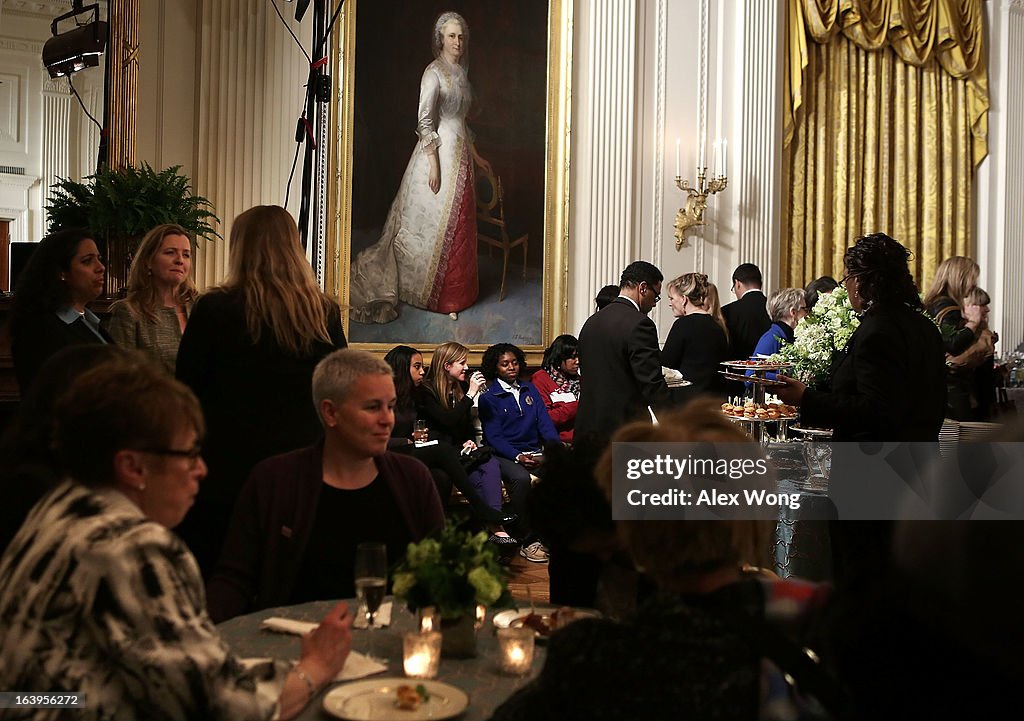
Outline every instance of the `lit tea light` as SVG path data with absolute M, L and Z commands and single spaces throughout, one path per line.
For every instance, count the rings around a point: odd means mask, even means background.
M 419 628 L 421 632 L 441 631 L 440 616 L 435 606 L 427 606 L 420 609 L 419 614 Z
M 521 675 L 526 673 L 531 669 L 533 659 L 535 639 L 534 630 L 527 628 L 502 628 L 497 630 L 497 636 L 499 647 L 499 664 L 502 671 L 510 674 Z
M 486 607 L 482 604 L 478 604 L 476 608 L 474 629 L 479 630 L 483 625 L 486 615 Z
M 413 678 L 433 679 L 437 676 L 440 658 L 442 637 L 440 632 L 430 631 L 431 632 L 411 633 L 405 634 L 403 641 L 403 665 L 406 675 Z

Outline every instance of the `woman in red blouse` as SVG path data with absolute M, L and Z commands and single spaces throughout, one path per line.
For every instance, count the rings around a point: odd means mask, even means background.
M 542 368 L 533 374 L 531 380 L 541 396 L 563 443 L 573 440 L 580 386 L 579 365 L 577 350 L 577 339 L 571 335 L 559 335 L 545 351 L 542 363 Z

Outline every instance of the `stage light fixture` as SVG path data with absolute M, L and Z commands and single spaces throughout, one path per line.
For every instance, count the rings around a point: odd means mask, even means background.
M 74 0 L 72 11 L 58 17 L 51 24 L 52 37 L 45 43 L 42 52 L 42 60 L 52 78 L 70 75 L 86 68 L 98 66 L 100 57 L 105 50 L 108 33 L 108 23 L 99 20 L 99 5 L 95 4 L 83 7 L 82 0 Z M 58 23 L 90 11 L 94 13 L 93 21 L 63 33 L 58 33 Z

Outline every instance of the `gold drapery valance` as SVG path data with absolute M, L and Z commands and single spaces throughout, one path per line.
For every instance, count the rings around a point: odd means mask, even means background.
M 844 250 L 861 235 L 884 230 L 913 251 L 911 268 L 919 287 L 927 287 L 940 261 L 952 255 L 974 255 L 972 196 L 975 170 L 987 154 L 988 85 L 981 0 L 788 0 L 784 135 L 781 267 L 783 285 L 798 286 L 822 275 L 841 276 Z
M 803 102 L 804 73 L 810 61 L 808 38 L 820 44 L 829 43 L 838 32 L 865 51 L 877 51 L 889 46 L 902 61 L 918 68 L 935 62 L 954 78 L 965 80 L 967 87 L 967 104 L 972 135 L 972 162 L 975 169 L 987 155 L 987 141 L 989 100 L 987 70 L 983 38 L 983 14 L 979 0 L 788 0 L 789 68 L 785 76 L 785 95 L 787 99 L 784 122 L 784 144 L 787 148 L 793 139 L 796 116 Z

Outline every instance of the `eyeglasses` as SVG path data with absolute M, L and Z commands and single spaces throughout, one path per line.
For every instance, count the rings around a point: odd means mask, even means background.
M 850 279 L 858 277 L 862 273 L 858 272 L 854 272 L 852 273 L 848 273 L 839 280 L 837 285 L 845 287 L 846 282 Z
M 202 448 L 199 444 L 190 449 L 152 448 L 146 448 L 134 449 L 139 452 L 162 456 L 184 458 L 189 460 L 191 469 L 195 467 L 202 454 Z
M 649 285 L 647 285 L 647 290 L 651 292 L 654 296 L 655 303 L 659 302 L 661 298 L 661 294 L 657 292 Z

